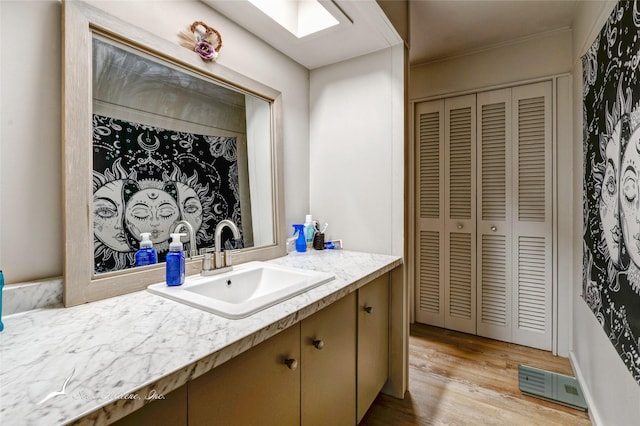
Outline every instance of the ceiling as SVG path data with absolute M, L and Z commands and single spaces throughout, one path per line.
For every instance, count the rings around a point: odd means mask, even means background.
M 542 33 L 570 28 L 578 2 L 583 0 L 409 0 L 410 50 L 410 64 L 419 64 L 468 53 Z M 375 1 L 391 2 L 400 0 L 319 0 L 340 21 L 340 25 L 311 36 L 297 38 L 251 4 L 246 0 L 200 0 L 218 11 L 307 68 L 312 69 L 392 46 L 402 42 Z
M 249 31 L 270 45 L 309 69 L 313 69 L 383 49 L 398 44 L 401 40 L 384 15 L 375 0 L 319 0 L 339 22 L 338 25 L 311 35 L 300 38 L 295 36 L 246 0 L 200 0 Z M 285 3 L 300 0 L 284 0 Z
M 413 65 L 464 54 L 542 33 L 571 27 L 576 8 L 579 0 L 409 0 L 410 28 L 410 63 Z

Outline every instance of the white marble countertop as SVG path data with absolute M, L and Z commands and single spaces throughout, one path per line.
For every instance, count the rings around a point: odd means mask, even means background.
M 326 306 L 402 263 L 401 257 L 337 250 L 311 251 L 304 253 L 293 253 L 269 262 L 301 268 L 333 272 L 336 278 L 328 283 L 243 319 L 230 320 L 142 291 L 69 308 L 41 309 L 4 317 L 5 330 L 0 335 L 0 424 L 47 425 L 78 423 L 105 424 L 118 419 L 144 405 L 147 400 L 160 397 Z

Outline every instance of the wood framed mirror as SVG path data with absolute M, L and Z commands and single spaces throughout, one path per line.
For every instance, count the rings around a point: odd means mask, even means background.
M 215 225 L 222 219 L 231 219 L 241 230 L 240 248 L 233 251 L 234 263 L 274 258 L 285 254 L 282 173 L 278 173 L 281 162 L 281 93 L 217 63 L 204 61 L 195 53 L 175 43 L 138 28 L 84 2 L 63 2 L 63 109 L 64 255 L 65 307 L 140 290 L 165 279 L 164 256 L 168 248 L 168 233 L 177 220 L 188 221 L 194 229 L 194 241 L 184 240 L 186 248 L 196 254 L 187 260 L 187 276 L 200 271 L 202 250 L 212 250 Z M 157 265 L 134 266 L 141 232 L 149 232 L 160 261 Z

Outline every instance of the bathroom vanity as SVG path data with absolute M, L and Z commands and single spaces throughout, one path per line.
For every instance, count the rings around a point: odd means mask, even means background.
M 272 425 L 355 424 L 354 419 L 360 421 L 388 378 L 388 306 L 389 274 L 386 273 L 352 293 L 220 366 L 188 383 L 170 396 L 173 405 L 169 413 L 164 414 L 168 407 L 160 407 L 160 403 L 150 404 L 115 424 L 122 425 L 154 424 L 154 419 L 172 416 L 172 424 L 203 424 L 246 425 L 251 424 Z
M 31 311 L 6 318 L 2 341 L 2 362 L 12 366 L 2 370 L 2 417 L 32 424 L 109 424 L 119 421 L 123 424 L 154 424 L 154 418 L 166 424 L 201 424 L 206 420 L 223 423 L 298 424 L 336 423 L 357 424 L 387 380 L 390 371 L 389 350 L 394 331 L 390 323 L 390 295 L 394 286 L 401 286 L 401 257 L 329 250 L 291 254 L 268 262 L 276 264 L 334 273 L 335 279 L 246 318 L 231 320 L 152 294 L 146 290 L 74 307 Z

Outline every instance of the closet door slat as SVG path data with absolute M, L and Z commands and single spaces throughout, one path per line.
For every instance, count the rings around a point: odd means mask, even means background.
M 513 231 L 514 252 L 512 277 L 513 283 L 512 304 L 513 342 L 551 351 L 552 345 L 552 194 L 552 88 L 551 81 L 512 88 L 513 95 L 512 112 L 514 117 L 513 130 L 513 148 L 514 180 L 515 189 Z
M 512 190 L 511 173 L 511 89 L 503 89 L 479 93 L 477 97 L 478 117 L 478 194 L 479 214 L 477 227 L 478 241 L 477 251 L 478 261 L 478 302 L 477 333 L 482 336 L 510 342 L 511 336 L 511 220 L 512 216 L 511 195 Z
M 476 333 L 476 317 L 477 313 L 476 298 L 477 294 L 476 283 L 476 137 L 477 131 L 476 98 L 475 94 L 445 99 L 444 175 L 445 179 L 445 269 L 444 284 L 445 310 L 444 319 L 445 327 L 455 330 L 470 333 Z
M 415 127 L 416 155 L 415 164 L 417 181 L 416 186 L 416 209 L 417 225 L 415 284 L 416 320 L 422 323 L 443 327 L 444 319 L 444 202 L 444 100 L 416 104 L 415 112 Z

